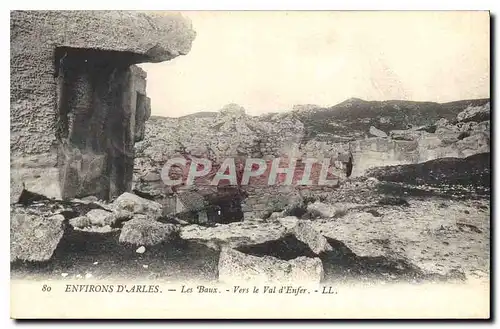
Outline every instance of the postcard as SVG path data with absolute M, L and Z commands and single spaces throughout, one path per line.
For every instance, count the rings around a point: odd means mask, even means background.
M 444 319 L 490 318 L 490 202 L 491 190 L 490 121 L 490 12 L 484 11 L 10 11 L 10 188 L 10 220 L 11 318 L 18 319 Z

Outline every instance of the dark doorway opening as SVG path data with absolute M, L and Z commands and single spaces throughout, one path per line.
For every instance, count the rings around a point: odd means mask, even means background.
M 235 222 L 243 221 L 244 217 L 241 205 L 244 197 L 237 188 L 231 187 L 219 187 L 215 195 L 207 197 L 207 200 L 211 206 L 208 212 L 208 216 L 209 222 L 224 224 Z
M 136 103 L 130 66 L 142 60 L 135 54 L 126 52 L 106 51 L 91 49 L 62 47 L 56 49 L 54 54 L 57 101 L 56 117 L 57 127 L 59 176 L 62 198 L 68 199 L 93 195 L 103 200 L 108 200 L 130 189 L 133 169 L 135 133 L 132 128 L 136 110 Z

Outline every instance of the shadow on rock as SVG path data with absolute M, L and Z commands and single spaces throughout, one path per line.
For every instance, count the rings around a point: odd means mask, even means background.
M 328 243 L 333 247 L 332 251 L 321 253 L 320 257 L 323 263 L 325 274 L 325 282 L 352 281 L 396 281 L 419 282 L 429 280 L 446 280 L 446 277 L 436 274 L 426 274 L 418 267 L 404 259 L 392 258 L 384 256 L 377 256 L 373 257 L 367 256 L 358 256 L 343 243 L 335 239 L 327 238 Z
M 291 260 L 303 256 L 312 258 L 317 257 L 308 246 L 308 245 L 300 241 L 292 234 L 287 234 L 281 239 L 269 241 L 263 243 L 239 247 L 235 249 L 246 254 L 257 256 L 270 256 L 284 260 Z

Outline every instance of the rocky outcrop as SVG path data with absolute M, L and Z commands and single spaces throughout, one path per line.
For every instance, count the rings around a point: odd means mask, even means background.
M 486 99 L 465 100 L 447 103 L 421 102 L 396 100 L 380 101 L 367 101 L 356 98 L 352 98 L 327 108 L 316 107 L 289 112 L 290 116 L 299 120 L 304 124 L 306 138 L 335 143 L 342 143 L 366 137 L 371 125 L 385 132 L 393 130 L 404 130 L 413 127 L 418 127 L 430 125 L 441 118 L 449 120 L 454 120 L 459 112 L 470 106 L 483 106 L 490 100 Z
M 136 153 L 134 173 L 134 190 L 148 195 L 159 202 L 164 203 L 173 191 L 170 186 L 165 185 L 161 177 L 161 170 L 168 159 L 175 157 L 183 157 L 188 159 L 207 158 L 211 160 L 213 169 L 209 176 L 213 177 L 224 159 L 230 157 L 235 158 L 236 163 L 250 157 L 267 159 L 268 171 L 259 178 L 265 177 L 256 184 L 253 178 L 247 192 L 250 196 L 242 206 L 242 210 L 245 214 L 245 218 L 261 217 L 270 198 L 266 197 L 273 192 L 265 189 L 269 186 L 266 178 L 270 170 L 272 158 L 280 156 L 287 156 L 294 155 L 302 137 L 303 125 L 298 121 L 282 115 L 272 115 L 268 117 L 254 117 L 246 114 L 243 108 L 235 104 L 227 104 L 219 112 L 209 116 L 189 116 L 176 119 L 170 118 L 151 118 L 146 127 L 146 139 L 136 144 Z M 206 188 L 210 181 L 197 181 L 195 185 L 202 189 Z M 258 185 L 259 191 L 254 194 L 251 186 Z M 261 210 L 248 208 L 257 203 Z M 184 176 L 189 172 L 184 168 Z M 167 137 L 165 131 L 170 131 Z
M 424 185 L 437 187 L 444 186 L 458 186 L 480 188 L 490 188 L 491 160 L 490 153 L 480 153 L 464 158 L 451 158 L 451 157 L 432 160 L 423 163 L 393 166 L 378 167 L 368 170 L 366 174 L 382 181 L 409 184 L 417 186 Z
M 233 104 L 228 105 L 218 113 L 200 116 L 194 115 L 178 118 L 154 118 L 148 122 L 145 141 L 136 144 L 137 151 L 135 185 L 138 189 L 159 198 L 169 190 L 162 183 L 158 173 L 167 156 L 177 156 L 180 149 L 195 153 L 200 156 L 206 156 L 216 161 L 227 156 L 257 157 L 273 157 L 285 154 L 302 158 L 314 157 L 320 159 L 328 158 L 343 160 L 350 149 L 354 157 L 354 166 L 352 176 L 360 176 L 369 168 L 384 165 L 392 165 L 422 162 L 441 157 L 456 156 L 461 157 L 482 152 L 489 147 L 489 121 L 477 122 L 473 121 L 461 122 L 456 120 L 457 115 L 470 105 L 479 104 L 479 107 L 489 108 L 488 100 L 467 101 L 443 104 L 410 102 L 398 104 L 389 102 L 364 102 L 358 99 L 351 102 L 340 104 L 329 112 L 315 107 L 279 114 L 269 114 L 253 117 L 246 115 L 240 106 Z M 377 127 L 391 127 L 400 129 L 388 129 L 389 135 L 372 126 L 372 132 L 381 137 L 364 138 L 360 135 L 354 141 L 347 135 L 342 135 L 343 128 L 335 126 L 345 124 L 331 122 L 331 117 L 335 117 L 359 110 L 368 106 L 376 114 L 380 105 L 380 112 L 388 111 L 385 116 L 377 117 Z M 361 119 L 349 114 L 348 118 L 341 119 L 353 125 Z M 390 111 L 386 107 L 394 106 L 394 120 L 388 120 Z M 314 128 L 321 129 L 313 136 L 309 136 L 307 131 Z M 324 135 L 327 131 L 322 125 L 325 120 L 329 120 L 328 136 Z M 162 131 L 170 131 L 169 137 L 165 138 Z M 405 119 L 400 115 L 404 104 Z M 337 137 L 329 136 L 335 132 L 339 133 Z M 342 141 L 338 139 L 343 136 L 348 140 Z M 361 130 L 362 124 L 354 130 Z M 415 128 L 405 129 L 413 124 Z M 443 115 L 442 120 L 436 115 Z M 153 175 L 155 180 L 150 180 Z
M 468 122 L 473 121 L 477 122 L 488 121 L 490 120 L 490 105 L 489 103 L 484 106 L 471 106 L 467 107 L 464 111 L 460 112 L 457 116 L 457 121 L 460 122 Z
M 441 119 L 437 121 L 427 129 L 420 129 L 394 130 L 389 133 L 390 139 L 373 138 L 351 142 L 351 147 L 354 151 L 354 165 L 353 176 L 363 175 L 367 169 L 380 166 L 420 163 L 435 159 L 451 157 L 463 158 L 473 155 L 490 151 L 490 129 L 489 112 L 490 106 L 489 102 L 481 106 L 468 107 L 457 115 L 457 119 L 453 120 Z
M 149 115 L 149 101 L 145 94 L 145 73 L 132 65 L 143 62 L 161 62 L 189 52 L 195 34 L 189 21 L 177 14 L 160 14 L 114 11 L 11 11 L 11 185 L 15 192 L 22 185 L 30 191 L 56 198 L 71 198 L 95 195 L 102 199 L 110 199 L 131 188 L 134 152 L 133 143 L 143 136 L 143 122 Z
M 227 104 L 214 116 L 204 117 L 190 116 L 179 118 L 168 118 L 152 117 L 146 126 L 146 139 L 136 144 L 137 157 L 136 162 L 137 181 L 146 179 L 152 168 L 160 170 L 167 159 L 180 155 L 184 152 L 197 157 L 207 157 L 217 162 L 221 161 L 228 157 L 246 156 L 251 157 L 273 157 L 289 153 L 301 141 L 303 127 L 302 123 L 282 115 L 276 115 L 256 117 L 247 115 L 242 107 L 235 104 Z M 169 131 L 168 137 L 164 135 L 164 131 Z
M 267 171 L 257 179 L 252 178 L 252 183 L 242 188 L 246 196 L 240 201 L 244 219 L 265 218 L 276 212 L 301 217 L 307 205 L 296 205 L 297 194 L 317 193 L 322 194 L 336 193 L 346 175 L 345 168 L 349 153 L 352 153 L 354 166 L 350 177 L 362 177 L 369 169 L 378 167 L 420 163 L 444 157 L 465 157 L 475 154 L 489 151 L 490 126 L 489 121 L 459 121 L 456 116 L 465 109 L 479 103 L 480 107 L 489 108 L 488 100 L 466 101 L 440 105 L 409 102 L 403 119 L 400 112 L 402 104 L 395 104 L 395 119 L 387 113 L 377 119 L 377 127 L 397 127 L 401 129 L 388 129 L 388 135 L 372 126 L 371 132 L 380 137 L 367 137 L 349 141 L 349 136 L 345 142 L 326 134 L 308 135 L 307 129 L 319 124 L 318 119 L 330 120 L 326 113 L 336 116 L 338 111 L 357 111 L 357 106 L 369 106 L 360 100 L 353 100 L 329 112 L 313 106 L 281 114 L 268 114 L 255 117 L 247 115 L 242 107 L 235 104 L 228 104 L 217 113 L 194 114 L 180 118 L 154 118 L 147 122 L 145 140 L 136 144 L 137 155 L 135 162 L 134 189 L 162 203 L 176 192 L 170 186 L 166 186 L 161 178 L 161 168 L 168 158 L 181 156 L 187 158 L 209 158 L 212 162 L 211 178 L 224 158 L 235 157 L 237 163 L 249 157 L 265 158 L 269 167 L 270 159 L 279 156 L 283 158 L 296 157 L 299 165 L 304 158 L 329 159 L 332 166 L 330 170 L 337 182 L 331 186 L 311 186 L 303 187 L 278 185 L 270 186 L 266 184 L 268 176 Z M 424 121 L 410 115 L 410 109 L 427 116 Z M 343 131 L 337 125 L 346 125 L 342 123 L 329 122 L 331 131 Z M 309 218 L 326 215 L 310 208 Z M 196 181 L 196 186 L 201 190 L 206 188 L 207 181 Z M 385 108 L 392 102 L 381 102 L 381 112 L 392 111 Z M 300 178 L 302 172 L 297 164 L 294 178 Z M 358 122 L 359 118 L 347 116 L 349 124 Z M 438 114 L 442 114 L 443 118 L 430 122 Z M 353 197 L 360 202 L 362 194 Z M 218 193 L 211 189 L 208 194 Z M 328 211 L 334 216 L 335 209 Z M 372 106 L 378 110 L 376 101 Z M 184 168 L 184 177 L 188 171 Z M 312 174 L 319 173 L 312 169 Z
M 78 216 L 80 217 L 71 218 L 69 221 L 69 223 L 73 228 L 80 229 L 86 228 L 92 226 L 92 224 L 90 218 L 86 216 Z

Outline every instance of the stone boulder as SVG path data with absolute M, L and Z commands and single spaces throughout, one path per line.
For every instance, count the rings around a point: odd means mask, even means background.
M 113 215 L 112 220 L 109 225 L 113 227 L 119 227 L 123 225 L 123 223 L 128 221 L 134 218 L 134 216 L 141 216 L 139 215 L 133 215 L 135 214 L 129 211 L 119 209 L 115 211 Z
M 437 127 L 435 128 L 442 127 L 450 125 L 450 123 L 448 119 L 444 118 L 440 118 L 440 119 L 436 121 L 434 125 Z
M 288 216 L 293 216 L 300 217 L 305 214 L 307 210 L 307 206 L 305 201 L 303 197 L 297 193 L 290 193 L 286 198 L 285 205 L 283 211 L 282 210 L 283 215 Z
M 55 215 L 48 217 L 31 213 L 24 209 L 15 208 L 11 210 L 10 235 L 11 246 L 10 257 L 11 262 L 16 260 L 31 261 L 46 261 L 50 259 L 63 236 L 65 228 L 64 216 L 60 215 Z
M 388 137 L 387 133 L 373 126 L 371 126 L 369 130 L 369 133 L 374 136 L 383 138 Z
M 287 216 L 279 218 L 277 220 L 282 226 L 286 228 L 287 231 L 289 231 L 293 229 L 297 224 L 297 223 L 301 220 L 294 216 Z
M 166 224 L 142 218 L 134 218 L 124 224 L 119 237 L 119 242 L 122 243 L 139 246 L 151 246 L 170 241 L 178 237 L 179 230 L 177 226 L 172 224 Z
M 79 217 L 71 218 L 69 221 L 69 223 L 73 228 L 80 229 L 88 227 L 92 225 L 91 220 L 86 216 L 77 216 Z
M 283 211 L 279 212 L 272 212 L 269 216 L 269 220 L 279 219 L 280 218 L 284 216 L 284 215 Z
M 457 147 L 460 151 L 463 156 L 466 157 L 476 154 L 481 153 L 485 153 L 490 152 L 490 137 L 489 133 L 476 133 L 476 134 L 466 137 L 456 142 Z
M 319 284 L 324 276 L 323 264 L 319 258 L 298 257 L 294 259 L 286 261 L 274 257 L 268 256 L 259 257 L 246 254 L 230 248 L 224 248 L 220 254 L 218 269 L 219 269 L 219 281 L 225 284 L 236 283 L 247 281 L 254 283 L 294 283 Z
M 91 225 L 96 226 L 102 226 L 111 225 L 114 221 L 114 214 L 111 212 L 105 210 L 99 209 L 93 209 L 87 213 L 86 216 L 89 220 Z
M 113 203 L 116 210 L 122 210 L 130 212 L 134 214 L 141 214 L 146 215 L 156 220 L 162 216 L 162 205 L 156 202 L 146 199 L 140 197 L 134 194 L 126 192 L 119 196 Z

